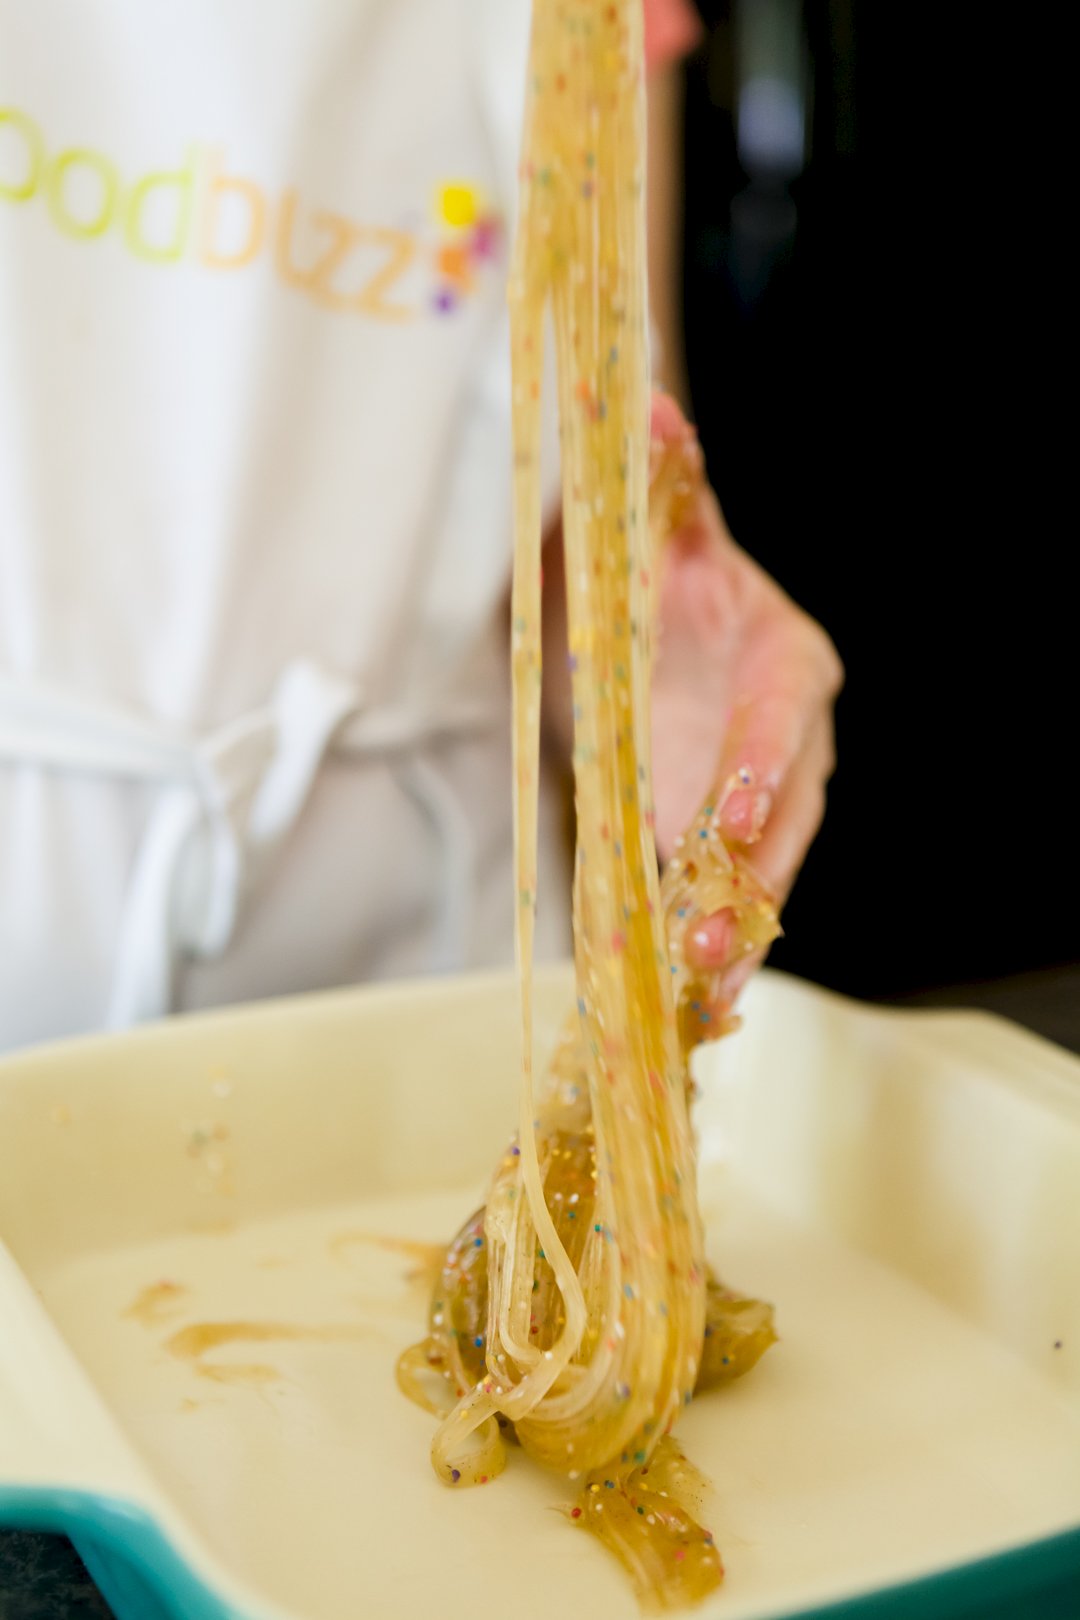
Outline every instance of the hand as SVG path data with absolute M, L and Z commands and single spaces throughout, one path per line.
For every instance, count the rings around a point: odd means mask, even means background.
M 724 804 L 721 827 L 729 843 L 743 854 L 783 904 L 824 815 L 826 786 L 834 767 L 833 705 L 844 675 L 831 640 L 730 537 L 712 490 L 706 484 L 696 436 L 669 395 L 656 395 L 653 408 L 654 505 L 665 466 L 682 466 L 684 491 L 680 516 L 660 559 L 658 635 L 653 685 L 653 774 L 658 852 L 663 860 L 711 793 Z M 688 959 L 697 967 L 714 971 L 727 967 L 733 938 L 731 913 L 719 912 L 696 926 L 686 945 Z M 729 1006 L 761 959 L 760 953 L 734 961 L 720 979 L 722 998 Z

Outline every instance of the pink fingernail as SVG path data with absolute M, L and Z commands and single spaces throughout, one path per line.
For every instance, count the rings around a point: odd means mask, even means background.
M 703 920 L 690 931 L 687 941 L 687 955 L 692 958 L 694 966 L 701 968 L 716 968 L 725 963 L 734 941 L 735 929 L 734 920 L 730 912 L 720 912 Z
M 772 796 L 766 789 L 755 792 L 750 789 L 741 789 L 732 793 L 724 804 L 721 816 L 722 830 L 732 838 L 744 844 L 752 844 L 760 838 L 773 804 Z

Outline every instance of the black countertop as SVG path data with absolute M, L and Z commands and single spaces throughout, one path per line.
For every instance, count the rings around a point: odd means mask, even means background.
M 112 1614 L 91 1581 L 70 1543 L 64 1537 L 0 1531 L 0 1620 L 112 1620 Z M 982 984 L 956 986 L 902 1000 L 900 1006 L 975 1007 L 998 1013 L 1080 1054 L 1080 963 Z

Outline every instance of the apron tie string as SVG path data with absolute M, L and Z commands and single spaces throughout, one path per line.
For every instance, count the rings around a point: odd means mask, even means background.
M 268 705 L 228 724 L 201 742 L 83 696 L 0 677 L 0 760 L 131 778 L 159 786 L 159 792 L 137 851 L 124 907 L 107 1017 L 111 1029 L 165 1015 L 173 1006 L 176 971 L 183 958 L 213 959 L 223 954 L 234 934 L 244 902 L 298 819 L 330 747 L 358 756 L 385 759 L 431 831 L 437 866 L 438 904 L 431 969 L 447 973 L 463 966 L 473 882 L 473 844 L 466 813 L 436 767 L 416 755 L 419 743 L 488 728 L 496 721 L 489 705 L 467 702 L 441 712 L 421 706 L 398 710 L 369 708 L 362 690 L 301 659 L 284 669 Z

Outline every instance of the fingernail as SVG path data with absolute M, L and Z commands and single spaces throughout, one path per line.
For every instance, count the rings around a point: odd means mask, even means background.
M 725 802 L 721 814 L 721 826 L 723 831 L 735 840 L 744 844 L 753 844 L 760 838 L 773 805 L 772 795 L 766 790 L 755 791 L 746 788 L 734 791 Z
M 690 930 L 686 943 L 686 953 L 693 966 L 703 969 L 717 969 L 726 961 L 734 941 L 735 923 L 731 911 L 724 911 L 704 919 Z

